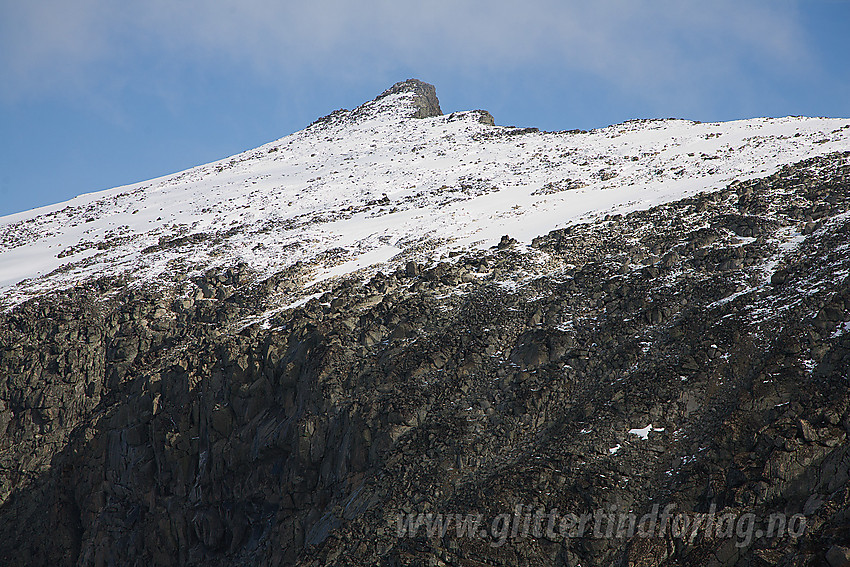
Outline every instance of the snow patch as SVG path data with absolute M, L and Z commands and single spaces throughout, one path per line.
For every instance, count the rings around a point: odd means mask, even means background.
M 651 423 L 645 427 L 630 429 L 627 433 L 635 435 L 639 437 L 643 440 L 648 440 L 649 435 L 650 431 L 659 432 L 663 432 L 665 428 L 654 428 Z

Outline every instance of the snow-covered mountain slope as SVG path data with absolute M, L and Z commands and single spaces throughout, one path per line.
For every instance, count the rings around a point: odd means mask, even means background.
M 551 230 L 583 220 L 645 208 L 742 180 L 769 175 L 784 165 L 814 156 L 850 149 L 850 119 L 804 118 L 753 119 L 724 123 L 698 123 L 682 120 L 637 120 L 588 132 L 545 132 L 492 125 L 492 118 L 482 110 L 435 116 L 436 100 L 417 80 L 401 83 L 353 111 L 337 111 L 301 131 L 239 155 L 151 181 L 83 195 L 66 202 L 0 218 L 0 299 L 7 308 L 28 298 L 106 275 L 130 274 L 137 282 L 166 283 L 214 267 L 244 262 L 261 274 L 271 274 L 299 262 L 306 282 L 316 282 L 361 268 L 412 259 L 436 259 L 456 248 L 493 245 L 506 233 L 524 243 Z

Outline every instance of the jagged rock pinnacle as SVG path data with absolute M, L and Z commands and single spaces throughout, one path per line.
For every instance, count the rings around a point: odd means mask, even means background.
M 338 110 L 313 122 L 311 126 L 333 123 L 339 120 L 356 121 L 372 118 L 387 113 L 408 118 L 424 118 L 442 116 L 442 111 L 433 85 L 412 78 L 395 84 L 372 100 L 364 103 L 351 111 L 344 109 Z M 393 95 L 405 95 L 398 98 L 403 100 L 387 99 Z
M 434 86 L 417 79 L 413 78 L 397 83 L 385 91 L 375 99 L 376 101 L 393 94 L 408 92 L 415 94 L 413 101 L 415 112 L 411 117 L 418 118 L 424 118 L 436 116 L 440 116 L 443 114 L 441 110 Z

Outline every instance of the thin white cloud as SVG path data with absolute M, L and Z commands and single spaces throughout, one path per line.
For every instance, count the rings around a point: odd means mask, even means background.
M 594 74 L 620 88 L 632 87 L 655 93 L 697 90 L 707 81 L 741 79 L 752 65 L 780 74 L 809 66 L 807 42 L 792 2 L 716 0 L 710 3 L 685 0 L 614 0 L 576 1 L 530 0 L 522 4 L 503 0 L 408 2 L 376 0 L 354 3 L 339 0 L 276 2 L 268 0 L 217 1 L 167 0 L 128 3 L 105 0 L 32 0 L 18 3 L 4 3 L 0 13 L 0 69 L 7 78 L 0 91 L 7 98 L 58 92 L 95 90 L 112 80 L 130 80 L 141 59 L 179 66 L 239 66 L 268 77 L 293 77 L 305 72 L 354 77 L 396 66 L 411 68 L 460 68 L 493 70 L 530 64 L 549 64 L 568 73 L 575 70 Z

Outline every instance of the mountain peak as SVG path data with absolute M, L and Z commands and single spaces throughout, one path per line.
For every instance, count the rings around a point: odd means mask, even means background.
M 407 118 L 428 118 L 442 115 L 434 85 L 412 78 L 397 83 L 379 95 L 374 99 L 363 104 L 350 113 L 351 118 L 372 117 L 379 115 L 393 114 Z
M 414 78 L 396 83 L 372 100 L 362 104 L 353 110 L 340 109 L 315 121 L 310 125 L 324 125 L 341 121 L 352 121 L 357 122 L 383 116 L 393 116 L 399 118 L 423 118 L 443 116 L 434 86 Z
M 436 94 L 436 90 L 434 86 L 414 78 L 411 78 L 404 81 L 398 82 L 378 96 L 375 101 L 380 100 L 390 95 L 407 93 L 411 93 L 414 113 L 411 117 L 416 118 L 424 118 L 436 116 L 440 116 L 443 114 Z

